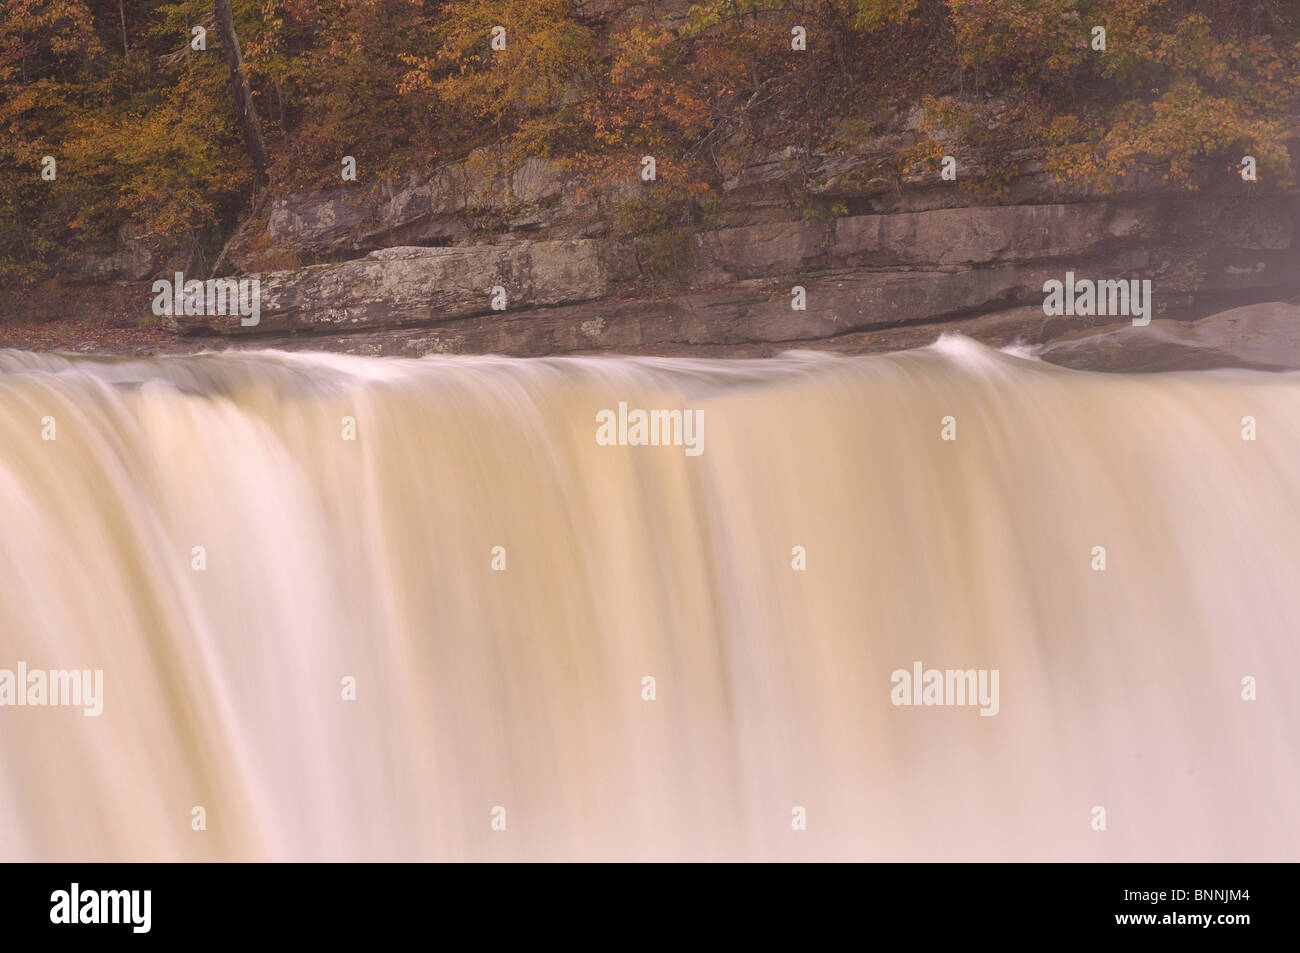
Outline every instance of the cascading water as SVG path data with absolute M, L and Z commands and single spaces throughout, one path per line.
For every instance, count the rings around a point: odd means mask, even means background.
M 0 859 L 20 859 L 1294 859 L 1300 845 L 1300 375 L 1236 371 L 1111 376 L 1064 370 L 950 337 L 924 350 L 855 359 L 796 354 L 765 361 L 590 358 L 389 360 L 260 352 L 129 361 L 0 353 L 0 670 L 103 670 L 102 714 L 50 703 L 0 706 Z M 697 450 L 597 440 L 598 414 L 627 409 L 700 411 Z M 897 676 L 931 669 L 996 673 L 996 703 L 923 704 Z

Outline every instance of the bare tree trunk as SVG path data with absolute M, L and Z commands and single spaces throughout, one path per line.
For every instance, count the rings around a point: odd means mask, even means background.
M 230 82 L 235 104 L 238 122 L 248 151 L 254 165 L 259 186 L 267 181 L 268 158 L 247 80 L 244 73 L 242 56 L 234 26 L 230 0 L 215 0 L 215 15 L 230 73 Z
M 124 57 L 129 56 L 124 8 L 124 0 L 119 0 L 119 10 Z
M 261 195 L 253 205 L 251 210 L 237 225 L 233 232 L 224 244 L 218 256 L 209 273 L 209 277 L 217 277 L 220 269 L 225 260 L 237 241 L 257 216 L 269 195 L 269 191 L 263 191 Z

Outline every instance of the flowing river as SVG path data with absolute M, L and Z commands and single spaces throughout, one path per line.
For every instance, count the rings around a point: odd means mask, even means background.
M 1300 375 L 1237 370 L 1111 375 L 1068 370 L 950 336 L 929 348 L 866 358 L 792 353 L 773 360 L 432 358 L 409 360 L 256 352 L 129 360 L 0 352 L 0 671 L 0 825 L 0 860 L 299 859 L 1300 859 Z M 49 682 L 42 697 L 23 672 L 103 672 L 95 707 Z

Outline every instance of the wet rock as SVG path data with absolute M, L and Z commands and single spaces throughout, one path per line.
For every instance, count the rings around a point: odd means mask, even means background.
M 1046 361 L 1075 369 L 1130 372 L 1237 367 L 1275 370 L 1300 368 L 1300 305 L 1281 302 L 1267 302 L 1241 307 L 1189 322 L 1157 320 L 1147 326 L 1113 325 L 1072 334 L 1043 346 L 1038 353 Z

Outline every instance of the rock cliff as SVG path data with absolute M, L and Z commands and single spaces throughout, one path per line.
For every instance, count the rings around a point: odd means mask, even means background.
M 1021 335 L 1037 340 L 1109 318 L 1043 319 L 1043 282 L 1072 271 L 1083 277 L 1151 279 L 1156 317 L 1186 319 L 1254 301 L 1286 299 L 1300 289 L 1300 194 L 1244 184 L 1231 168 L 1202 168 L 1191 191 L 1170 188 L 1154 173 L 1135 173 L 1106 195 L 1063 186 L 1026 155 L 1021 174 L 996 196 L 980 188 L 985 170 L 957 155 L 957 181 L 944 181 L 936 171 L 897 168 L 913 136 L 905 117 L 888 133 L 809 155 L 792 150 L 751 156 L 728 171 L 715 206 L 695 227 L 655 237 L 673 244 L 677 268 L 667 284 L 648 259 L 644 237 L 626 227 L 627 211 L 649 187 L 638 181 L 589 182 L 562 161 L 535 157 L 511 163 L 502 153 L 481 149 L 462 162 L 323 191 L 275 195 L 235 243 L 229 256 L 239 272 L 261 278 L 261 325 L 248 329 L 225 317 L 178 317 L 170 326 L 188 334 L 344 333 L 410 329 L 401 351 L 548 353 L 578 350 L 672 346 L 792 345 L 877 329 L 953 322 L 988 313 L 1012 315 Z M 144 266 L 135 248 L 87 265 L 100 278 L 119 262 L 137 277 Z M 794 286 L 805 288 L 806 309 L 791 307 Z

